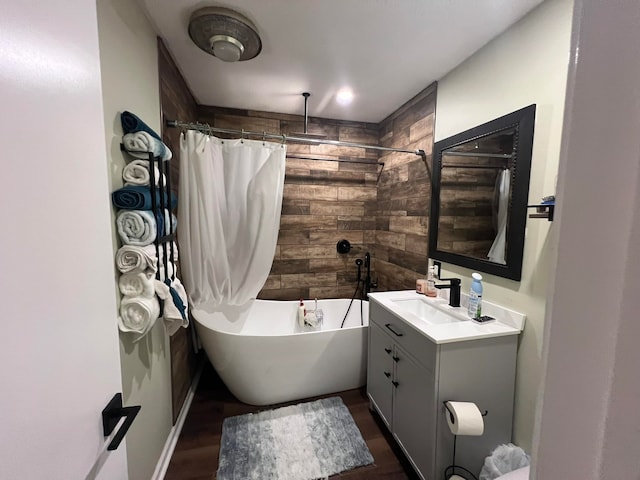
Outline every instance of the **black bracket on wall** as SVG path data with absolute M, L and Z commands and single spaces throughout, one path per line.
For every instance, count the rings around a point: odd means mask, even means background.
M 120 429 L 116 434 L 106 450 L 116 450 L 120 444 L 141 408 L 141 406 L 137 406 L 123 407 L 122 398 L 122 394 L 117 392 L 102 412 L 103 428 L 103 433 L 105 437 L 109 436 L 113 431 L 119 422 L 120 418 L 125 417 L 125 421 Z

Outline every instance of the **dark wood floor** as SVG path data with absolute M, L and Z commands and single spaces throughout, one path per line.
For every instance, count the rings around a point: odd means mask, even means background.
M 218 461 L 223 418 L 298 403 L 299 401 L 265 407 L 255 407 L 239 402 L 228 390 L 208 363 L 202 374 L 197 390 L 166 474 L 165 480 L 210 480 L 215 479 Z M 324 396 L 340 396 L 350 411 L 365 440 L 374 459 L 374 464 L 332 476 L 332 479 L 363 480 L 418 480 L 417 476 L 377 415 L 370 412 L 368 399 L 364 388 Z

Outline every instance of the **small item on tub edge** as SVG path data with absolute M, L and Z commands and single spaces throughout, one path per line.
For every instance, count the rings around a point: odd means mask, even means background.
M 477 323 L 484 324 L 484 323 L 488 323 L 496 320 L 494 319 L 496 318 L 489 316 L 485 315 L 477 318 L 472 318 L 471 320 Z

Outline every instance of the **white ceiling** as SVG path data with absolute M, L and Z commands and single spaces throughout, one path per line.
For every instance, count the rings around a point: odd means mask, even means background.
M 171 52 L 199 104 L 284 113 L 302 114 L 304 110 L 302 92 L 309 91 L 309 115 L 328 118 L 379 122 L 431 83 L 439 79 L 539 4 L 543 0 L 225 0 L 221 1 L 179 0 L 140 0 L 151 21 Z M 190 39 L 187 31 L 189 18 L 193 11 L 204 6 L 222 6 L 236 10 L 254 22 L 262 39 L 262 51 L 255 59 L 234 63 L 226 63 L 200 50 Z M 346 85 L 356 93 L 353 103 L 348 108 L 338 104 L 334 98 L 336 91 Z

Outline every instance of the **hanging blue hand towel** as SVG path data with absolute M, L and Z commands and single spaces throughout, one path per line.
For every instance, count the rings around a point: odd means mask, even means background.
M 162 141 L 161 137 L 143 121 L 133 113 L 127 111 L 121 112 L 121 122 L 123 130 L 125 134 L 135 132 L 144 131 L 148 133 L 157 139 Z
M 120 209 L 137 210 L 152 210 L 152 195 L 149 186 L 126 186 L 117 190 L 112 193 L 112 201 L 115 207 Z M 164 193 L 164 206 L 170 209 L 174 209 L 177 205 L 177 197 L 172 193 L 168 196 Z M 156 208 L 160 209 L 160 192 L 156 189 Z

